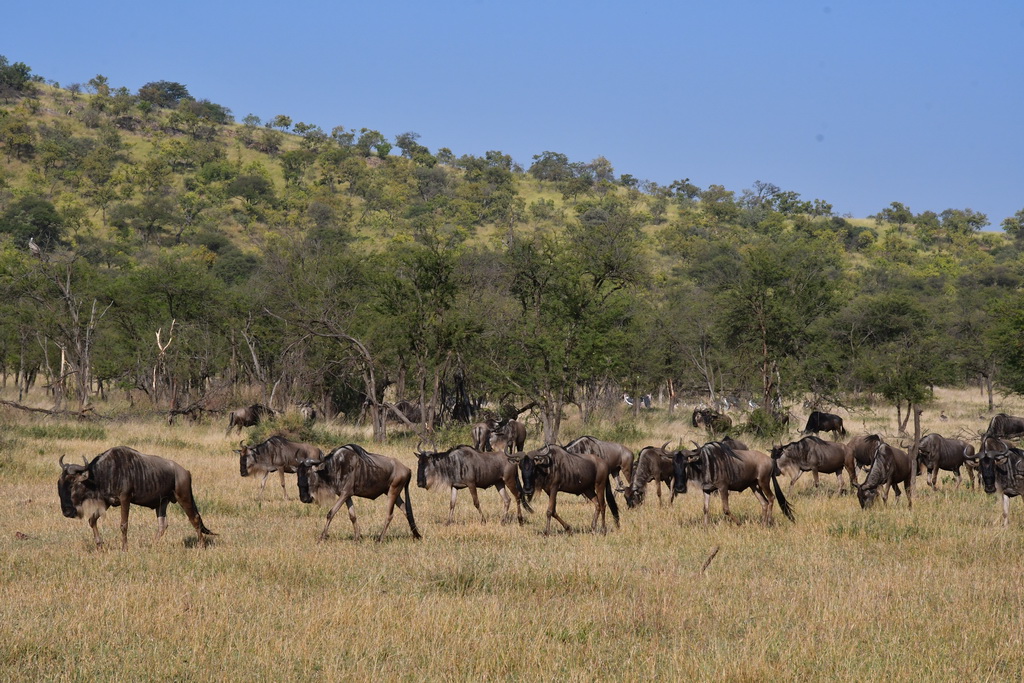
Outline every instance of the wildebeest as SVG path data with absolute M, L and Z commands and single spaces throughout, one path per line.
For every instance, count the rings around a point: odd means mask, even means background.
M 473 447 L 477 450 L 482 452 L 491 450 L 491 446 L 490 439 L 493 431 L 497 425 L 497 421 L 492 418 L 490 418 L 482 422 L 473 425 L 471 432 L 472 433 Z
M 855 466 L 866 469 L 870 468 L 878 444 L 881 440 L 880 436 L 876 434 L 869 435 L 859 435 L 852 438 L 846 443 L 854 458 Z
M 1013 447 L 1008 447 L 1004 450 L 990 450 L 984 449 L 977 455 L 971 458 L 978 462 L 982 482 L 986 493 L 991 494 L 998 492 L 1002 494 L 1003 525 L 1008 526 L 1009 503 L 1012 497 L 1019 496 L 1024 488 L 1024 451 Z M 987 438 L 983 444 L 989 443 Z
M 792 521 L 796 521 L 793 510 L 783 493 L 774 473 L 774 462 L 767 454 L 754 450 L 735 450 L 722 442 L 710 442 L 693 451 L 678 451 L 674 458 L 674 489 L 676 493 L 686 493 L 688 480 L 692 479 L 699 482 L 704 495 L 704 524 L 709 523 L 710 495 L 716 491 L 721 495 L 723 512 L 728 519 L 735 522 L 729 509 L 728 492 L 751 489 L 762 503 L 762 522 L 766 525 L 771 524 L 773 502 L 777 497 L 781 511 Z
M 890 487 L 895 491 L 897 502 L 901 493 L 899 485 L 903 484 L 907 494 L 908 508 L 912 508 L 912 496 L 917 468 L 908 453 L 883 441 L 878 440 L 870 468 L 863 484 L 857 486 L 858 499 L 862 508 L 870 508 L 878 496 L 878 489 L 883 487 L 882 498 L 886 503 Z
M 668 441 L 660 447 L 648 446 L 641 449 L 632 473 L 630 484 L 625 491 L 625 499 L 629 507 L 636 507 L 643 504 L 647 485 L 653 479 L 656 483 L 656 491 L 660 505 L 661 501 L 661 482 L 665 483 L 669 489 L 670 494 L 669 503 L 674 502 L 675 492 L 672 487 L 673 473 L 673 460 L 675 452 L 667 450 Z
M 984 435 L 983 439 L 992 438 L 997 438 L 1001 439 L 1010 438 L 1017 438 L 1024 435 L 1024 418 L 1020 417 L 1012 416 L 1001 413 L 996 415 L 992 418 Z
M 244 442 L 240 442 L 240 473 L 243 478 L 253 474 L 264 473 L 260 486 L 259 499 L 262 499 L 267 479 L 275 471 L 279 473 L 281 486 L 285 499 L 289 499 L 285 484 L 285 473 L 295 473 L 299 464 L 308 459 L 322 459 L 322 450 L 309 444 L 291 441 L 280 435 L 274 435 L 257 445 L 247 446 Z
M 310 402 L 305 402 L 300 404 L 299 405 L 299 412 L 305 421 L 311 423 L 315 422 L 319 415 L 315 405 Z
M 667 451 L 668 441 L 660 448 L 651 446 L 645 447 L 640 451 L 635 464 L 631 481 L 625 492 L 628 507 L 636 507 L 643 504 L 647 485 L 651 480 L 655 480 L 657 485 L 656 492 L 661 504 L 661 482 L 665 483 L 670 493 L 669 503 L 673 503 L 676 493 L 673 483 L 674 477 L 674 458 L 677 453 L 684 452 L 693 455 L 697 451 Z M 727 436 L 722 442 L 734 450 L 748 450 L 748 445 Z
M 842 476 L 844 468 L 849 476 L 851 489 L 856 487 L 856 473 L 853 453 L 846 444 L 826 441 L 816 436 L 808 435 L 794 442 L 773 447 L 771 457 L 777 464 L 780 470 L 790 476 L 792 486 L 804 472 L 812 472 L 815 487 L 819 486 L 819 473 L 836 474 L 840 490 L 844 492 Z
M 921 438 L 918 447 L 917 461 L 928 473 L 927 483 L 933 490 L 937 490 L 937 481 L 939 469 L 954 472 L 956 488 L 960 486 L 962 479 L 960 472 L 961 466 L 967 466 L 968 460 L 975 452 L 974 446 L 958 439 L 947 438 L 935 433 L 931 433 Z M 968 466 L 968 474 L 973 485 L 974 473 L 972 468 Z
M 549 499 L 544 533 L 549 534 L 552 518 L 556 519 L 570 533 L 572 528 L 557 514 L 556 502 L 558 491 L 582 495 L 595 502 L 595 511 L 591 527 L 596 534 L 598 521 L 600 517 L 602 533 L 607 531 L 605 514 L 606 504 L 611 511 L 617 527 L 619 523 L 619 514 L 609 478 L 609 467 L 605 460 L 593 453 L 574 454 L 557 445 L 549 444 L 539 449 L 521 454 L 507 456 L 520 467 L 523 491 L 529 498 L 537 487 L 546 492 Z
M 84 465 L 64 464 L 62 455 L 59 460 L 62 471 L 58 483 L 58 490 L 63 516 L 70 518 L 84 517 L 91 527 L 96 545 L 103 546 L 96 523 L 109 507 L 121 507 L 122 552 L 127 549 L 127 542 L 129 507 L 133 504 L 155 509 L 158 521 L 157 539 L 161 538 L 167 528 L 166 511 L 169 503 L 179 503 L 197 532 L 200 545 L 206 545 L 205 535 L 214 535 L 204 524 L 195 503 L 189 471 L 174 461 L 152 455 L 142 454 L 128 447 L 120 446 L 105 451 Z
M 492 428 L 491 439 L 491 445 L 493 450 L 505 450 L 505 443 L 511 444 L 516 452 L 523 452 L 526 436 L 526 428 L 524 424 L 514 419 L 498 421 Z
M 482 452 L 469 446 L 457 446 L 445 452 L 418 451 L 417 486 L 429 490 L 438 485 L 451 488 L 450 508 L 447 523 L 452 524 L 458 490 L 468 488 L 483 523 L 485 519 L 476 490 L 495 486 L 504 504 L 504 523 L 511 519 L 511 497 L 515 499 L 517 518 L 520 524 L 524 523 L 522 507 L 532 512 L 523 495 L 515 464 L 508 459 L 505 452 Z
M 726 415 L 717 412 L 711 409 L 701 408 L 695 408 L 691 418 L 691 423 L 693 427 L 702 427 L 711 434 L 723 434 L 733 427 L 732 419 Z
M 237 409 L 231 412 L 229 418 L 229 424 L 225 434 L 226 435 L 230 434 L 231 430 L 237 427 L 239 434 L 243 427 L 248 427 L 257 425 L 266 417 L 272 417 L 276 414 L 274 410 L 261 404 L 254 404 L 247 407 Z
M 415 523 L 409 495 L 409 485 L 411 478 L 411 470 L 396 459 L 386 456 L 367 452 L 358 444 L 349 444 L 334 449 L 321 460 L 306 460 L 297 467 L 300 498 L 303 503 L 330 502 L 333 496 L 337 498 L 327 515 L 326 523 L 319 537 L 320 542 L 327 538 L 330 524 L 342 504 L 346 504 L 353 527 L 354 540 L 361 538 L 352 500 L 354 496 L 375 500 L 384 493 L 388 494 L 387 512 L 383 528 L 377 538 L 378 542 L 382 540 L 391 522 L 395 504 L 405 512 L 413 537 L 417 539 L 422 538 Z M 404 487 L 405 500 L 400 496 Z
M 803 431 L 804 434 L 816 434 L 820 432 L 832 432 L 843 436 L 847 433 L 844 427 L 842 418 L 838 415 L 817 411 L 813 411 L 810 415 Z
M 581 436 L 563 447 L 569 452 L 577 454 L 590 453 L 600 456 L 609 466 L 609 476 L 615 476 L 619 490 L 624 490 L 623 476 L 627 482 L 632 481 L 632 474 L 634 459 L 634 455 L 631 450 L 618 443 L 600 440 L 590 436 Z

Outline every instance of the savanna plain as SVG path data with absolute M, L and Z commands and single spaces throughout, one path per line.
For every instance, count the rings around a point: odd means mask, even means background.
M 356 542 L 344 511 L 335 518 L 328 541 L 316 543 L 327 509 L 299 502 L 294 474 L 287 477 L 288 501 L 272 475 L 261 503 L 256 479 L 239 477 L 238 436 L 225 437 L 226 419 L 171 426 L 158 417 L 78 422 L 0 409 L 0 679 L 232 680 L 357 679 L 505 680 L 688 679 L 709 680 L 1020 680 L 1024 671 L 1024 506 L 1014 500 L 1008 529 L 1001 526 L 999 500 L 943 474 L 934 492 L 918 477 L 912 511 L 902 499 L 862 511 L 855 496 L 839 494 L 831 474 L 814 490 L 807 475 L 790 488 L 787 478 L 779 480 L 796 511 L 796 524 L 776 512 L 772 528 L 758 524 L 759 504 L 751 492 L 731 495 L 737 525 L 723 520 L 716 496 L 710 526 L 702 523 L 702 496 L 692 492 L 660 505 L 651 483 L 644 506 L 628 510 L 620 494 L 621 527 L 599 536 L 585 531 L 594 508 L 584 499 L 561 495 L 558 509 L 578 533 L 542 535 L 546 495 L 537 493 L 526 526 L 500 524 L 500 499 L 492 489 L 480 493 L 486 521 L 482 523 L 465 491 L 460 497 L 454 524 L 447 526 L 448 492 L 412 488 L 412 505 L 424 539 L 415 542 L 399 510 L 382 544 L 371 540 L 384 521 L 384 499 L 355 501 L 364 539 Z M 173 459 L 191 471 L 197 503 L 207 526 L 218 534 L 204 550 L 178 506 L 170 506 L 168 533 L 155 543 L 156 518 L 150 509 L 131 508 L 128 552 L 119 552 L 118 510 L 112 509 L 99 524 L 107 545 L 98 551 L 85 522 L 62 518 L 56 491 L 59 455 L 78 463 L 117 444 Z M 586 428 L 570 419 L 561 432 L 564 441 L 587 432 L 606 439 L 621 433 L 630 448 L 703 439 L 684 407 L 671 416 L 662 410 L 611 413 Z M 979 392 L 940 389 L 922 417 L 923 430 L 975 440 L 991 415 Z M 327 424 L 320 429 L 339 445 L 353 441 L 415 467 L 416 437 L 400 435 L 378 445 L 359 427 Z M 840 412 L 851 434 L 878 432 L 897 442 L 895 410 L 878 405 Z M 1023 413 L 1024 400 L 1004 397 L 994 412 Z M 446 447 L 470 441 L 468 427 L 446 434 Z M 768 451 L 772 443 L 747 438 L 753 447 Z M 533 425 L 526 448 L 540 445 Z

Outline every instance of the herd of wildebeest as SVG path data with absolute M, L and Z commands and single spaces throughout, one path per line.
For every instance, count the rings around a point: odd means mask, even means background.
M 854 436 L 846 442 L 821 439 L 817 433 L 831 432 L 834 439 L 847 436 L 841 417 L 818 411 L 811 413 L 801 439 L 773 447 L 769 455 L 730 437 L 718 438 L 715 430 L 725 424 L 714 411 L 694 410 L 693 424 L 704 426 L 715 439 L 692 449 L 646 446 L 636 455 L 623 445 L 583 435 L 564 446 L 552 443 L 524 453 L 526 426 L 515 420 L 488 420 L 472 427 L 473 445 L 462 445 L 443 451 L 415 449 L 418 462 L 416 482 L 420 488 L 451 490 L 448 523 L 452 523 L 459 489 L 468 489 L 483 522 L 478 489 L 496 488 L 504 505 L 504 522 L 510 522 L 513 499 L 520 525 L 536 490 L 544 490 L 548 500 L 544 533 L 549 533 L 553 518 L 570 532 L 571 526 L 557 514 L 557 493 L 584 495 L 595 504 L 590 530 L 607 532 L 606 509 L 619 525 L 618 491 L 632 508 L 643 504 L 648 483 L 654 481 L 660 503 L 664 482 L 672 499 L 694 485 L 704 493 L 704 523 L 708 523 L 711 494 L 719 493 L 725 518 L 735 521 L 729 510 L 729 492 L 751 489 L 762 505 L 761 522 L 771 524 L 775 499 L 785 516 L 795 521 L 793 510 L 777 479 L 787 474 L 791 486 L 805 472 L 811 472 L 817 487 L 819 474 L 835 474 L 844 493 L 843 472 L 863 508 L 870 507 L 880 494 L 885 502 L 891 487 L 899 500 L 902 485 L 911 508 L 915 477 L 926 472 L 928 485 L 936 489 L 939 470 L 951 471 L 959 488 L 963 466 L 973 488 L 976 471 L 986 493 L 1002 493 L 1003 525 L 1008 524 L 1009 500 L 1024 490 L 1024 453 L 1009 441 L 1024 436 L 1024 418 L 1001 414 L 992 418 L 978 449 L 966 441 L 930 433 L 918 440 L 916 463 L 904 443 L 899 448 L 876 434 Z M 374 499 L 387 494 L 386 517 L 377 541 L 386 535 L 396 505 L 405 513 L 413 538 L 422 538 L 413 514 L 410 496 L 411 470 L 397 459 L 369 452 L 354 442 L 323 453 L 320 448 L 275 435 L 257 444 L 239 444 L 240 476 L 263 475 L 258 496 L 262 498 L 268 476 L 277 471 L 286 500 L 285 473 L 296 473 L 301 502 L 331 505 L 319 539 L 325 540 L 333 517 L 345 504 L 356 540 L 361 536 L 352 497 Z M 128 515 L 131 504 L 155 509 L 158 520 L 157 540 L 165 533 L 167 505 L 178 502 L 196 530 L 201 546 L 210 534 L 195 504 L 190 473 L 175 462 L 118 445 L 79 465 L 65 462 L 61 455 L 58 491 L 62 512 L 66 517 L 87 519 L 98 547 L 103 544 L 96 523 L 109 507 L 120 507 L 122 551 L 127 547 Z M 233 412 L 227 430 L 254 425 L 274 411 L 258 405 Z M 858 469 L 867 470 L 863 483 L 857 483 Z

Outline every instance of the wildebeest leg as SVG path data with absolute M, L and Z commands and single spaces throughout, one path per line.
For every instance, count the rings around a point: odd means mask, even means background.
M 595 512 L 592 521 L 592 533 L 597 533 L 597 523 L 600 516 L 602 529 L 602 533 L 607 534 L 605 510 L 604 487 L 597 483 L 596 488 L 596 494 L 593 499 L 595 506 Z
M 505 486 L 504 482 L 499 481 L 496 485 L 496 488 L 503 503 L 502 523 L 509 523 L 511 515 L 510 510 L 511 498 Z
M 1010 497 L 1005 494 L 1004 493 L 1002 503 L 1002 512 L 1003 526 L 1006 527 L 1008 526 L 1008 518 L 1010 501 Z
M 482 523 L 485 523 L 485 516 L 483 512 L 479 501 L 476 487 L 470 484 L 469 488 L 472 499 L 475 507 L 480 515 Z
M 704 523 L 706 527 L 709 523 L 710 493 L 704 492 Z
M 265 471 L 265 472 L 260 484 L 260 490 L 258 496 L 258 500 L 262 501 L 267 480 L 272 471 L 272 470 Z
M 661 487 L 661 483 L 660 479 L 655 478 L 656 488 L 656 493 L 658 500 L 659 508 L 663 503 L 662 498 Z
M 771 524 L 771 508 L 772 502 L 768 499 L 771 494 L 770 490 L 766 486 L 763 491 L 761 486 L 756 485 L 751 488 L 760 501 L 762 506 L 762 521 L 763 525 L 768 526 Z
M 290 500 L 287 492 L 285 480 L 285 474 L 284 467 L 278 470 L 280 478 L 280 483 L 285 500 Z
M 449 517 L 446 523 L 448 525 L 452 524 L 454 519 L 454 511 L 456 504 L 458 491 L 454 485 L 451 489 Z
M 392 520 L 395 505 L 400 495 L 401 487 L 393 484 L 389 490 L 386 516 L 383 528 L 377 538 L 377 542 L 381 542 Z
M 937 491 L 937 480 L 939 469 L 937 462 L 935 465 L 931 467 L 928 474 L 928 478 L 927 483 L 932 489 Z
M 727 519 L 733 522 L 733 523 L 737 523 L 737 521 L 731 514 L 728 501 L 729 493 L 728 489 L 721 489 L 720 494 L 722 503 L 723 513 Z
M 130 502 L 130 497 L 126 495 L 122 495 L 120 499 L 121 511 L 121 519 L 120 526 L 122 537 L 122 551 L 127 551 L 127 544 L 128 522 Z
M 959 466 L 953 471 L 955 478 L 955 490 L 957 490 L 961 487 L 962 479 L 961 473 Z
M 103 544 L 98 528 L 98 521 L 101 515 L 100 511 L 94 511 L 89 517 L 88 522 L 91 528 L 97 548 L 102 548 Z
M 166 512 L 169 502 L 165 500 L 160 503 L 156 509 L 156 513 L 158 524 L 158 528 L 155 536 L 154 541 L 159 541 L 166 530 L 167 526 Z
M 902 494 L 899 484 L 893 481 L 892 485 L 892 489 L 895 493 L 894 506 L 898 504 L 899 499 Z
M 354 529 L 354 536 L 357 541 L 359 534 L 350 494 L 341 494 L 336 502 L 328 512 L 325 525 L 319 537 L 318 542 L 326 540 L 328 536 L 328 529 L 334 517 L 342 505 L 346 504 L 348 507 L 349 516 L 352 522 Z
M 819 471 L 815 468 L 811 470 L 812 472 L 814 487 L 817 488 L 819 487 Z
M 571 527 L 557 514 L 556 507 L 557 491 L 553 491 L 549 496 L 549 503 L 547 513 L 547 521 L 544 533 L 547 536 L 550 532 L 551 518 L 556 519 L 564 528 L 566 532 L 571 533 L 572 531 Z
M 793 487 L 798 479 L 801 477 L 804 472 L 804 470 L 797 469 L 795 473 L 790 475 L 791 476 L 790 487 Z

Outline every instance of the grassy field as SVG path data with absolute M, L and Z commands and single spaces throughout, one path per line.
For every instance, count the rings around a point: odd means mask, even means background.
M 316 545 L 326 509 L 298 502 L 294 477 L 289 477 L 290 502 L 271 478 L 263 504 L 256 501 L 257 481 L 238 477 L 237 438 L 224 438 L 222 423 L 170 427 L 160 421 L 65 422 L 0 411 L 0 680 L 58 679 L 189 680 L 363 679 L 370 675 L 408 679 L 516 679 L 531 680 L 672 679 L 750 680 L 783 679 L 1019 680 L 1024 666 L 1024 590 L 1019 569 L 1024 545 L 1024 506 L 1014 501 L 1009 529 L 1001 528 L 998 499 L 967 487 L 955 492 L 948 476 L 934 493 L 919 478 L 912 512 L 903 501 L 862 512 L 853 496 L 840 496 L 830 475 L 816 492 L 804 477 L 789 494 L 798 518 L 794 525 L 777 512 L 774 528 L 757 525 L 759 506 L 750 492 L 730 498 L 741 524 L 722 523 L 718 501 L 713 501 L 714 524 L 701 523 L 701 497 L 692 493 L 659 508 L 652 490 L 641 509 L 622 509 L 622 528 L 600 537 L 587 533 L 542 535 L 544 494 L 526 527 L 500 525 L 497 493 L 481 493 L 488 521 L 481 524 L 467 495 L 461 496 L 454 526 L 446 526 L 448 494 L 414 489 L 411 499 L 424 540 L 415 542 L 399 512 L 384 543 L 351 541 L 351 526 L 343 513 L 333 522 L 331 539 Z M 60 453 L 78 462 L 119 443 L 176 460 L 193 472 L 195 494 L 206 525 L 219 534 L 205 551 L 178 506 L 172 506 L 166 536 L 154 544 L 155 515 L 133 507 L 128 552 L 119 552 L 116 509 L 100 523 L 108 549 L 96 550 L 85 522 L 62 518 L 55 488 Z M 983 429 L 988 416 L 976 391 L 941 391 L 924 416 L 925 429 L 950 435 Z M 672 423 L 656 411 L 643 419 L 631 447 L 699 437 L 682 418 Z M 340 444 L 353 439 L 415 467 L 413 439 L 375 447 L 362 431 L 330 426 Z M 896 431 L 891 410 L 845 414 L 852 431 Z M 380 531 L 383 500 L 355 502 L 365 535 Z M 559 510 L 578 529 L 590 522 L 591 505 L 565 496 Z M 570 420 L 564 440 L 584 433 Z M 1024 412 L 1021 403 L 1007 402 L 996 409 Z M 715 547 L 720 551 L 702 575 L 701 566 Z M 587 431 L 614 430 L 611 420 Z

